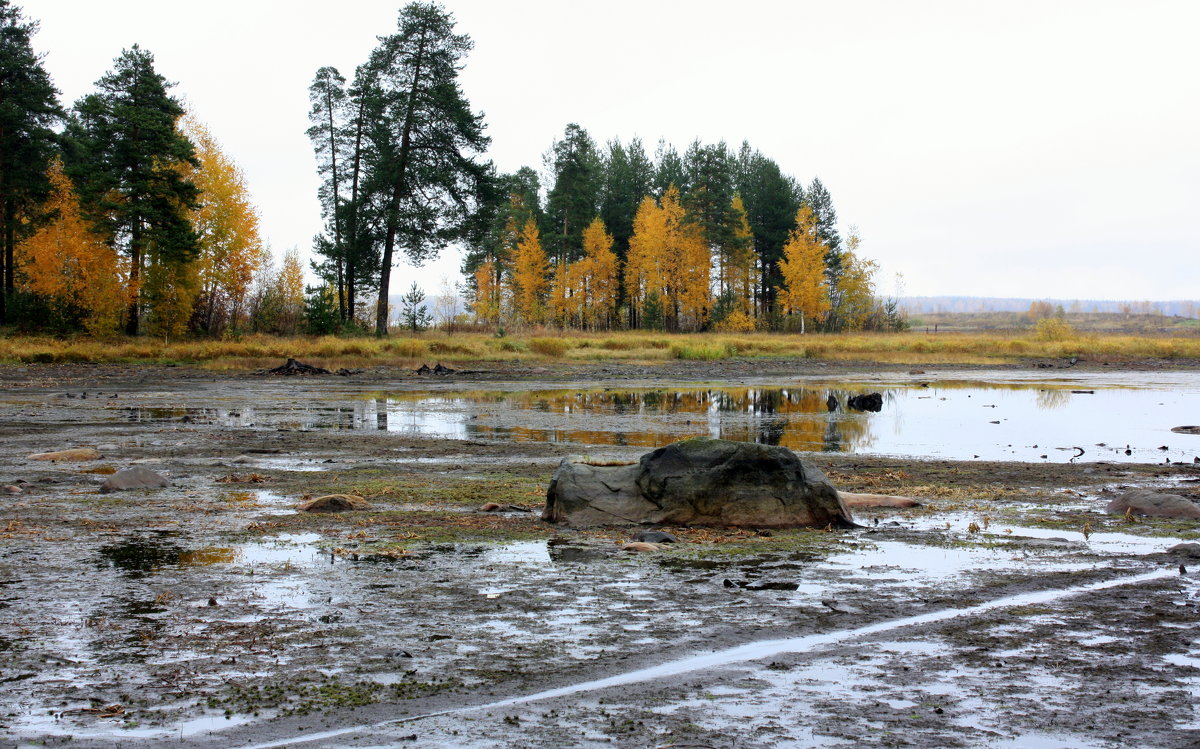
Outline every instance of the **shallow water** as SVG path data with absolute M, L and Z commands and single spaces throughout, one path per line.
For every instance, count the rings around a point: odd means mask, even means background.
M 1092 373 L 1051 378 L 1007 372 L 972 372 L 968 378 L 922 376 L 828 380 L 800 377 L 791 382 L 736 387 L 688 384 L 633 387 L 532 389 L 502 385 L 486 390 L 341 391 L 313 393 L 289 401 L 208 399 L 205 407 L 142 405 L 105 406 L 118 420 L 300 429 L 382 430 L 407 435 L 514 442 L 653 447 L 694 435 L 782 445 L 795 450 L 967 459 L 1064 462 L 1191 462 L 1200 455 L 1200 436 L 1171 433 L 1171 428 L 1200 422 L 1200 376 L 1188 373 Z M 878 392 L 884 407 L 876 413 L 848 408 L 849 396 Z

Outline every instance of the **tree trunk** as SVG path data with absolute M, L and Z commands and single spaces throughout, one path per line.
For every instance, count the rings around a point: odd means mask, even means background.
M 406 187 L 407 167 L 411 149 L 411 138 L 414 121 L 416 97 L 423 70 L 428 31 L 424 31 L 414 62 L 415 66 L 412 83 L 409 92 L 393 191 L 388 218 L 388 222 L 382 261 L 376 313 L 376 336 L 384 338 L 387 334 L 388 300 L 390 272 L 393 261 L 393 253 L 397 231 L 399 204 Z
M 130 304 L 126 329 L 127 335 L 134 336 L 138 335 L 139 330 L 140 296 L 140 272 L 142 263 L 140 241 L 140 233 L 137 219 L 135 219 L 131 230 L 130 253 L 130 273 L 129 282 Z
M 345 300 L 343 270 L 346 254 L 341 229 L 340 193 L 337 163 L 337 131 L 335 125 L 333 110 L 333 102 L 330 90 L 326 87 L 326 106 L 330 148 L 333 209 L 332 213 L 334 234 L 334 255 L 339 312 L 339 317 L 345 320 Z
M 359 207 L 359 193 L 361 172 L 362 144 L 365 122 L 365 102 L 360 96 L 355 126 L 356 130 L 352 171 L 352 180 L 347 231 L 346 275 L 346 313 L 342 321 L 354 324 L 356 307 L 356 287 L 358 275 L 358 262 L 357 253 L 359 249 L 358 227 Z

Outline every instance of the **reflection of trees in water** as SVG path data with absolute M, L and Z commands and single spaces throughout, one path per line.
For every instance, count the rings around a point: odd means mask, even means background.
M 508 405 L 514 412 L 527 411 L 568 415 L 621 417 L 608 429 L 575 429 L 547 424 L 547 428 L 470 422 L 467 430 L 472 436 L 507 439 L 516 442 L 558 442 L 645 447 L 657 447 L 686 437 L 711 435 L 727 439 L 785 446 L 798 451 L 847 450 L 870 445 L 869 414 L 829 413 L 825 403 L 831 391 L 802 388 L 717 388 L 713 389 L 621 391 L 541 391 L 514 393 Z M 844 405 L 848 392 L 833 391 Z
M 1072 395 L 1069 390 L 1061 389 L 1039 389 L 1036 396 L 1036 403 L 1039 409 L 1049 410 L 1061 408 L 1065 406 L 1070 402 Z

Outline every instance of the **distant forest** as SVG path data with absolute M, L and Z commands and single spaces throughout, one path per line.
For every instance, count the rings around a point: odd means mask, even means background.
M 1161 315 L 1194 318 L 1200 317 L 1200 300 L 1177 300 L 1163 301 L 1047 299 L 952 296 L 911 296 L 899 298 L 899 304 L 908 314 L 1013 312 L 1026 313 L 1036 303 L 1045 303 L 1054 308 L 1061 307 L 1066 314 L 1092 313 L 1135 315 Z

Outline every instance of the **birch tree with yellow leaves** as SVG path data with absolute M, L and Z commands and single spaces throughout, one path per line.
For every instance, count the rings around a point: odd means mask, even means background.
M 102 239 L 82 216 L 77 194 L 60 161 L 55 159 L 46 175 L 51 189 L 48 201 L 43 207 L 53 218 L 16 247 L 15 256 L 20 288 L 44 299 L 54 315 L 67 324 L 79 324 L 92 335 L 109 335 L 117 332 L 131 300 L 127 292 L 128 262 Z
M 243 172 L 235 162 L 225 155 L 209 130 L 193 116 L 184 117 L 181 129 L 194 145 L 198 167 L 188 167 L 187 178 L 201 191 L 190 217 L 197 239 L 196 273 L 199 287 L 194 312 L 195 327 L 207 333 L 218 333 L 228 325 L 236 326 L 244 314 L 244 307 L 256 272 L 268 260 L 267 251 L 259 233 L 259 217 L 250 197 Z
M 825 256 L 828 249 L 818 236 L 816 222 L 810 207 L 802 206 L 797 212 L 794 227 L 783 249 L 784 257 L 780 265 L 783 282 L 780 298 L 787 311 L 800 317 L 801 333 L 805 332 L 805 320 L 809 317 L 816 319 L 830 308 L 830 303 L 825 274 Z
M 516 314 L 520 319 L 529 324 L 536 324 L 544 322 L 546 294 L 549 285 L 547 276 L 549 271 L 548 261 L 541 244 L 539 231 L 535 222 L 530 217 L 522 228 L 517 245 L 511 282 L 513 290 L 513 302 Z

